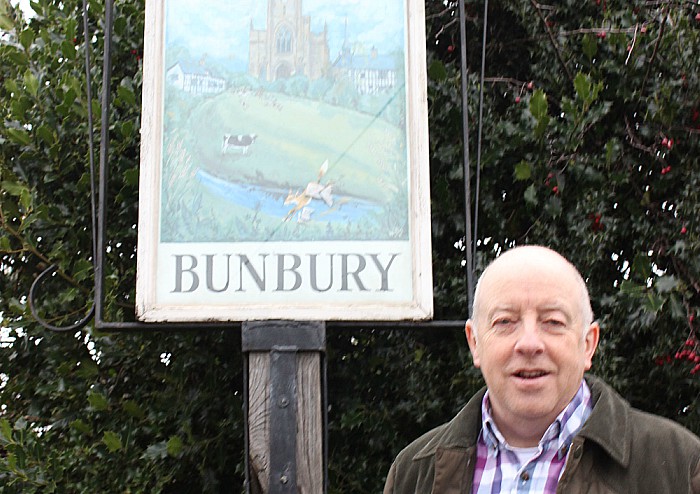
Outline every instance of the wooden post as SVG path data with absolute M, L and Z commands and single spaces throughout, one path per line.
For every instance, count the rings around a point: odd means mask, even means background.
M 325 350 L 325 324 L 321 322 L 264 321 L 242 323 L 242 350 L 248 354 L 248 390 L 247 429 L 249 492 L 265 494 L 289 493 L 318 494 L 325 492 L 324 416 L 321 372 L 322 354 Z

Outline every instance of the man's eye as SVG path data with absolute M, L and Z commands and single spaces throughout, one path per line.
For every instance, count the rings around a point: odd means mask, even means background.
M 494 326 L 501 326 L 508 325 L 512 324 L 513 321 L 509 318 L 499 318 L 494 321 Z
M 549 320 L 545 320 L 545 324 L 552 327 L 562 327 L 566 325 L 563 321 L 555 319 L 547 319 Z

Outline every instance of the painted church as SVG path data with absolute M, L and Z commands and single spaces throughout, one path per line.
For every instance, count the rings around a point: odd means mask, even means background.
M 249 44 L 249 73 L 263 80 L 270 81 L 287 78 L 296 75 L 303 75 L 313 80 L 322 77 L 329 68 L 328 32 L 326 25 L 321 33 L 311 33 L 311 17 L 302 15 L 302 0 L 268 0 L 266 29 L 262 30 L 255 29 L 251 20 Z

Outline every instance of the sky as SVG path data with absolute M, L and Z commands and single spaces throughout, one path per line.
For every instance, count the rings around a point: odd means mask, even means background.
M 197 56 L 205 52 L 214 57 L 227 57 L 247 61 L 248 49 L 248 36 L 251 20 L 255 29 L 262 30 L 266 26 L 267 2 L 262 0 L 199 0 L 195 2 L 188 0 L 166 0 L 168 9 L 167 38 L 188 38 L 192 55 Z M 322 32 L 325 24 L 328 28 L 330 56 L 332 61 L 336 58 L 342 46 L 347 18 L 348 39 L 352 43 L 359 43 L 368 48 L 375 46 L 382 54 L 403 48 L 404 36 L 404 0 L 302 0 L 302 15 L 310 16 L 312 32 Z
M 19 7 L 25 14 L 25 15 L 33 13 L 33 12 L 30 6 L 30 0 L 12 0 L 11 3 L 15 7 L 19 6 Z

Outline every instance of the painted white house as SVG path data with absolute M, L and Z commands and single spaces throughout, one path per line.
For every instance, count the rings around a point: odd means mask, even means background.
M 397 82 L 397 75 L 395 59 L 392 55 L 380 55 L 374 47 L 367 53 L 355 52 L 346 44 L 341 54 L 333 65 L 335 70 L 348 76 L 359 94 L 378 94 L 393 89 Z
M 203 66 L 181 62 L 177 62 L 166 71 L 166 79 L 167 83 L 177 87 L 182 90 L 191 94 L 214 94 L 222 92 L 226 89 L 226 82 L 223 78 L 215 77 Z

